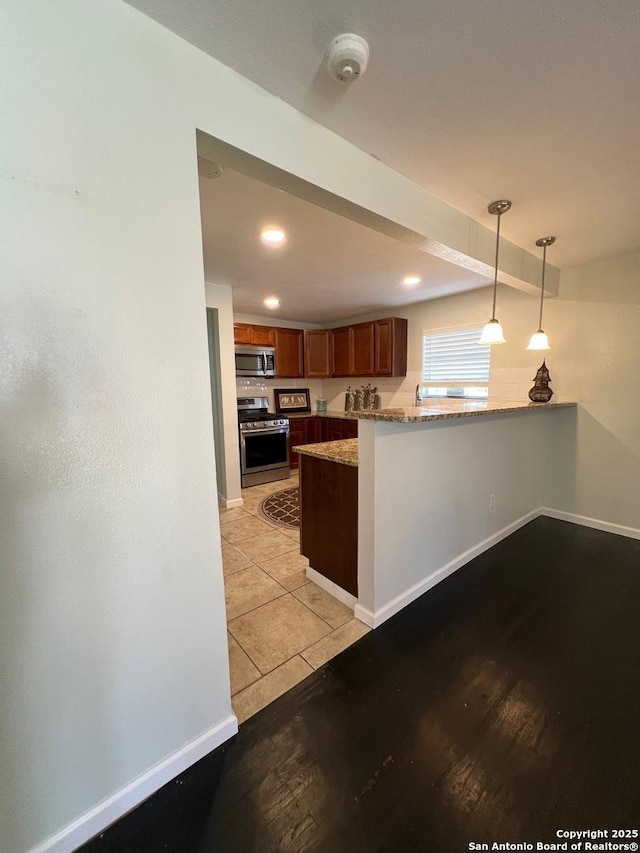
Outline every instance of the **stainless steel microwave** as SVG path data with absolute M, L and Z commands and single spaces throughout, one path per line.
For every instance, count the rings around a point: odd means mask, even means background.
M 235 358 L 236 376 L 261 377 L 275 377 L 275 348 L 271 347 L 240 345 L 235 345 Z

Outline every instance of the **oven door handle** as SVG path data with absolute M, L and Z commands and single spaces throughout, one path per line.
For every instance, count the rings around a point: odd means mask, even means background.
M 241 432 L 242 439 L 245 439 L 249 436 L 254 435 L 258 436 L 263 435 L 272 435 L 285 433 L 289 433 L 289 427 L 288 426 L 284 427 L 280 427 L 272 429 L 266 429 L 246 431 Z

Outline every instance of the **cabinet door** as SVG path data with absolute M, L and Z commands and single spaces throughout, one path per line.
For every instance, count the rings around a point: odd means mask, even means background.
M 344 420 L 343 423 L 343 436 L 345 439 L 350 438 L 358 438 L 358 420 Z
M 304 420 L 305 428 L 305 442 L 311 444 L 320 442 L 323 440 L 321 427 L 322 419 L 315 417 L 311 417 Z
M 275 340 L 274 329 L 270 327 L 251 325 L 252 324 L 234 323 L 234 344 L 245 344 L 263 346 L 273 346 Z
M 327 440 L 329 441 L 342 440 L 344 436 L 343 426 L 343 422 L 341 419 L 333 418 L 327 418 L 328 426 L 327 428 L 328 432 Z
M 374 358 L 374 322 L 367 322 L 352 326 L 352 345 L 353 349 L 352 364 L 352 375 L 357 376 L 370 376 L 374 374 L 375 359 Z
M 252 344 L 251 335 L 251 326 L 247 324 L 234 324 L 234 344 Z
M 299 467 L 299 455 L 292 452 L 292 448 L 303 444 L 307 443 L 305 431 L 305 419 L 296 419 L 292 418 L 290 421 L 289 444 L 290 468 L 295 469 Z
M 268 346 L 274 346 L 275 340 L 274 329 L 270 327 L 258 326 L 250 326 L 251 343 L 255 345 Z
M 406 376 L 407 368 L 407 320 L 400 318 L 388 318 L 375 321 L 375 375 L 384 376 Z
M 304 456 L 301 462 L 301 553 L 308 557 L 311 565 L 321 574 L 353 595 L 358 596 L 357 562 L 358 552 L 358 469 L 351 466 L 336 464 L 327 460 Z
M 323 329 L 321 330 L 308 330 L 304 332 L 305 346 L 305 376 L 310 378 L 317 377 L 328 377 L 331 375 L 330 344 L 330 330 Z
M 353 372 L 353 330 L 351 326 L 332 329 L 332 376 L 350 376 Z
M 328 428 L 330 419 L 326 417 L 321 417 L 316 419 L 317 422 L 316 427 L 316 434 L 318 442 L 324 442 L 328 440 Z
M 304 377 L 303 362 L 303 353 L 304 335 L 302 330 L 282 328 L 274 328 L 276 355 L 276 378 L 300 378 Z

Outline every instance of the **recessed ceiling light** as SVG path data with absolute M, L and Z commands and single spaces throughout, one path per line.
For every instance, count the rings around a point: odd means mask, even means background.
M 270 227 L 262 230 L 260 236 L 263 243 L 272 246 L 277 246 L 282 244 L 286 239 L 286 234 L 281 228 Z
M 421 278 L 417 276 L 408 276 L 403 279 L 403 284 L 404 284 L 408 286 L 419 284 L 421 280 Z
M 263 300 L 263 304 L 270 309 L 274 309 L 278 308 L 280 304 L 280 300 L 276 297 L 268 297 Z

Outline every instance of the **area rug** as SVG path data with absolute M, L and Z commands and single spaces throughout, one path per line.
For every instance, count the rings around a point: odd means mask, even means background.
M 262 501 L 259 507 L 260 512 L 265 518 L 274 523 L 293 529 L 298 529 L 300 525 L 299 492 L 299 488 L 295 487 L 279 491 L 269 496 Z

